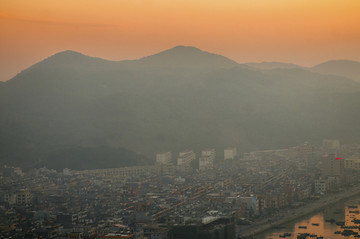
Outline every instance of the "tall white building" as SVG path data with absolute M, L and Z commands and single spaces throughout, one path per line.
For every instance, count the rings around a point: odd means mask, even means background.
M 163 152 L 165 153 L 160 153 L 156 154 L 156 163 L 159 164 L 171 164 L 171 152 Z
M 237 150 L 234 146 L 234 148 L 228 148 L 224 150 L 224 157 L 225 161 L 227 159 L 232 159 L 232 161 L 235 157 L 236 155 L 237 157 Z
M 179 153 L 179 156 L 177 160 L 177 165 L 180 166 L 190 166 L 191 162 L 196 159 L 196 154 L 192 151 L 184 151 Z
M 214 161 L 216 154 L 216 153 L 215 149 L 206 149 L 202 151 L 201 156 L 204 157 L 209 157 L 213 159 Z
M 214 161 L 216 154 L 216 153 L 215 149 L 206 149 L 201 152 L 201 156 L 199 159 L 199 169 L 200 171 L 209 170 L 214 168 Z
M 199 158 L 199 170 L 202 171 L 210 170 L 214 168 L 214 160 L 209 156 L 204 156 Z

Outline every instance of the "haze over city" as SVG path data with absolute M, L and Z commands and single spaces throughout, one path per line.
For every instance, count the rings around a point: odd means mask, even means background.
M 14 1 L 0 0 L 0 27 L 1 31 L 0 44 L 0 81 L 7 81 L 22 70 L 47 57 L 63 50 L 73 50 L 88 55 L 111 60 L 136 59 L 162 51 L 178 45 L 194 46 L 206 51 L 218 53 L 241 63 L 250 62 L 275 61 L 311 66 L 330 60 L 345 59 L 359 61 L 360 43 L 360 2 L 356 0 L 289 1 L 285 0 L 223 1 L 203 1 L 177 0 L 173 1 L 153 0 L 136 0 L 132 1 L 118 0 L 76 0 L 53 1 L 41 0 L 18 0 Z

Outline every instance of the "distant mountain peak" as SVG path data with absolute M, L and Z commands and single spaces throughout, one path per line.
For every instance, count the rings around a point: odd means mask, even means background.
M 191 46 L 189 46 L 179 45 L 172 48 L 168 49 L 147 57 L 141 58 L 144 59 L 152 57 L 157 57 L 162 56 L 175 54 L 179 57 L 186 55 L 198 54 L 203 55 L 207 55 L 207 54 L 219 56 L 219 55 L 211 53 L 201 50 L 198 48 Z
M 167 50 L 165 51 L 181 51 L 196 52 L 205 52 L 201 50 L 200 49 L 193 46 L 178 45 L 174 47 Z
M 49 57 L 58 56 L 85 56 L 85 55 L 79 52 L 78 52 L 71 50 L 63 50 L 65 51 L 61 51 Z
M 169 49 L 195 49 L 201 51 L 200 49 L 193 46 L 178 45 L 172 48 Z
M 49 60 L 53 59 L 60 60 L 64 60 L 77 61 L 87 59 L 99 59 L 103 60 L 103 59 L 95 57 L 88 56 L 83 54 L 82 53 L 70 50 L 66 50 L 59 52 L 51 56 L 44 60 Z
M 226 68 L 238 66 L 238 63 L 230 59 L 220 55 L 204 51 L 192 46 L 187 46 L 179 45 L 172 48 L 162 51 L 159 53 L 152 55 L 139 59 L 139 62 L 152 66 L 174 67 L 197 68 Z
M 311 71 L 324 74 L 331 74 L 335 75 L 344 76 L 353 80 L 356 81 L 360 82 L 360 62 L 348 60 L 330 60 L 310 68 Z
M 88 56 L 83 54 L 82 53 L 71 50 L 65 50 L 54 54 L 54 55 L 50 56 L 42 61 L 41 61 L 36 64 L 32 66 L 35 67 L 49 67 L 53 68 L 64 67 L 79 67 L 83 66 L 86 67 L 90 67 L 95 64 L 95 65 L 100 63 L 109 62 L 108 60 L 105 60 L 101 58 Z
M 326 65 L 337 66 L 339 67 L 344 66 L 352 66 L 360 64 L 358 63 L 360 62 L 350 60 L 342 59 L 338 59 L 336 60 L 330 60 L 317 65 L 312 68 L 314 68 Z

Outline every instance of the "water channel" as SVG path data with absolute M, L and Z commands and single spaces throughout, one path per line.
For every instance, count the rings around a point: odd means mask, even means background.
M 254 237 L 257 239 L 264 239 L 287 238 L 293 239 L 314 238 L 312 239 L 321 238 L 327 239 L 354 238 L 360 238 L 360 196 L 357 196 L 350 199 L 339 202 L 321 211 L 296 220 L 283 225 L 275 229 L 269 230 Z

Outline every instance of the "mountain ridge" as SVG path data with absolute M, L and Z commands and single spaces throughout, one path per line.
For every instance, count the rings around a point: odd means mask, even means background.
M 89 56 L 82 53 L 71 50 L 65 50 L 56 53 L 33 65 L 34 66 L 38 65 L 39 64 L 45 65 L 52 64 L 58 64 L 65 65 L 78 64 L 105 63 L 112 62 L 112 61 L 96 57 Z
M 254 62 L 251 62 L 247 63 L 243 63 L 248 66 L 256 68 L 265 69 L 283 68 L 287 69 L 288 68 L 305 68 L 301 66 L 296 64 L 291 63 L 275 62 L 259 62 L 261 63 Z
M 360 62 L 348 60 L 330 60 L 314 66 L 310 68 L 309 69 L 314 72 L 325 74 L 331 74 L 335 75 L 344 76 L 353 80 L 356 81 L 360 82 Z
M 300 68 L 322 74 L 329 74 L 347 77 L 353 80 L 360 82 L 360 62 L 349 60 L 329 60 L 311 67 L 304 67 L 293 63 L 273 62 L 257 62 L 239 63 L 224 56 L 204 51 L 192 46 L 187 46 L 179 45 L 172 48 L 147 56 L 131 60 L 121 60 L 117 61 L 113 60 L 109 60 L 98 57 L 89 56 L 79 52 L 71 50 L 66 50 L 58 52 L 36 63 L 25 70 L 27 70 L 41 66 L 43 67 L 50 63 L 62 64 L 64 66 L 70 67 L 77 63 L 77 67 L 90 67 L 94 65 L 107 64 L 112 64 L 113 66 L 126 67 L 124 68 L 138 67 L 141 65 L 156 67 L 162 66 L 164 68 L 177 68 L 181 67 L 188 68 L 207 68 L 211 69 L 212 67 L 221 68 L 228 68 L 240 66 L 246 66 L 257 69 L 268 70 L 279 68 L 283 69 L 294 68 Z M 202 60 L 209 56 L 213 59 L 206 61 Z M 8 81 L 14 78 L 23 72 L 22 71 L 14 77 L 8 80 Z
M 191 67 L 189 68 L 198 67 L 223 67 L 228 68 L 233 67 L 239 65 L 238 63 L 226 57 L 216 54 L 203 51 L 195 47 L 189 46 L 184 46 L 180 45 L 160 52 L 146 57 L 141 58 L 137 61 L 157 66 L 174 67 Z
M 138 60 L 121 62 L 90 60 L 90 68 L 87 59 L 79 64 L 62 64 L 63 60 L 48 61 L 26 71 L 0 86 L 0 163 L 32 166 L 41 164 L 46 166 L 76 168 L 90 160 L 93 166 L 102 165 L 91 156 L 85 151 L 108 155 L 107 167 L 130 165 L 125 155 L 114 149 L 125 149 L 146 156 L 149 161 L 158 152 L 167 151 L 178 152 L 185 149 L 193 149 L 196 153 L 205 148 L 213 147 L 220 151 L 230 145 L 236 145 L 240 152 L 262 149 L 290 147 L 305 142 L 318 142 L 325 138 L 336 138 L 347 141 L 360 140 L 359 129 L 360 113 L 353 102 L 360 102 L 360 84 L 343 77 L 315 73 L 303 68 L 263 70 L 249 67 L 207 54 L 195 48 L 184 48 L 188 52 L 201 54 L 197 61 L 203 57 L 211 58 L 213 66 L 192 64 L 187 68 L 181 65 L 164 65 L 156 58 L 154 63 Z M 54 161 L 60 159 L 62 154 L 76 158 L 73 165 L 67 160 L 68 165 L 60 164 Z M 83 59 L 83 55 L 66 51 L 62 56 L 72 56 Z M 115 155 L 122 155 L 118 163 Z M 181 47 L 174 50 L 185 50 Z

